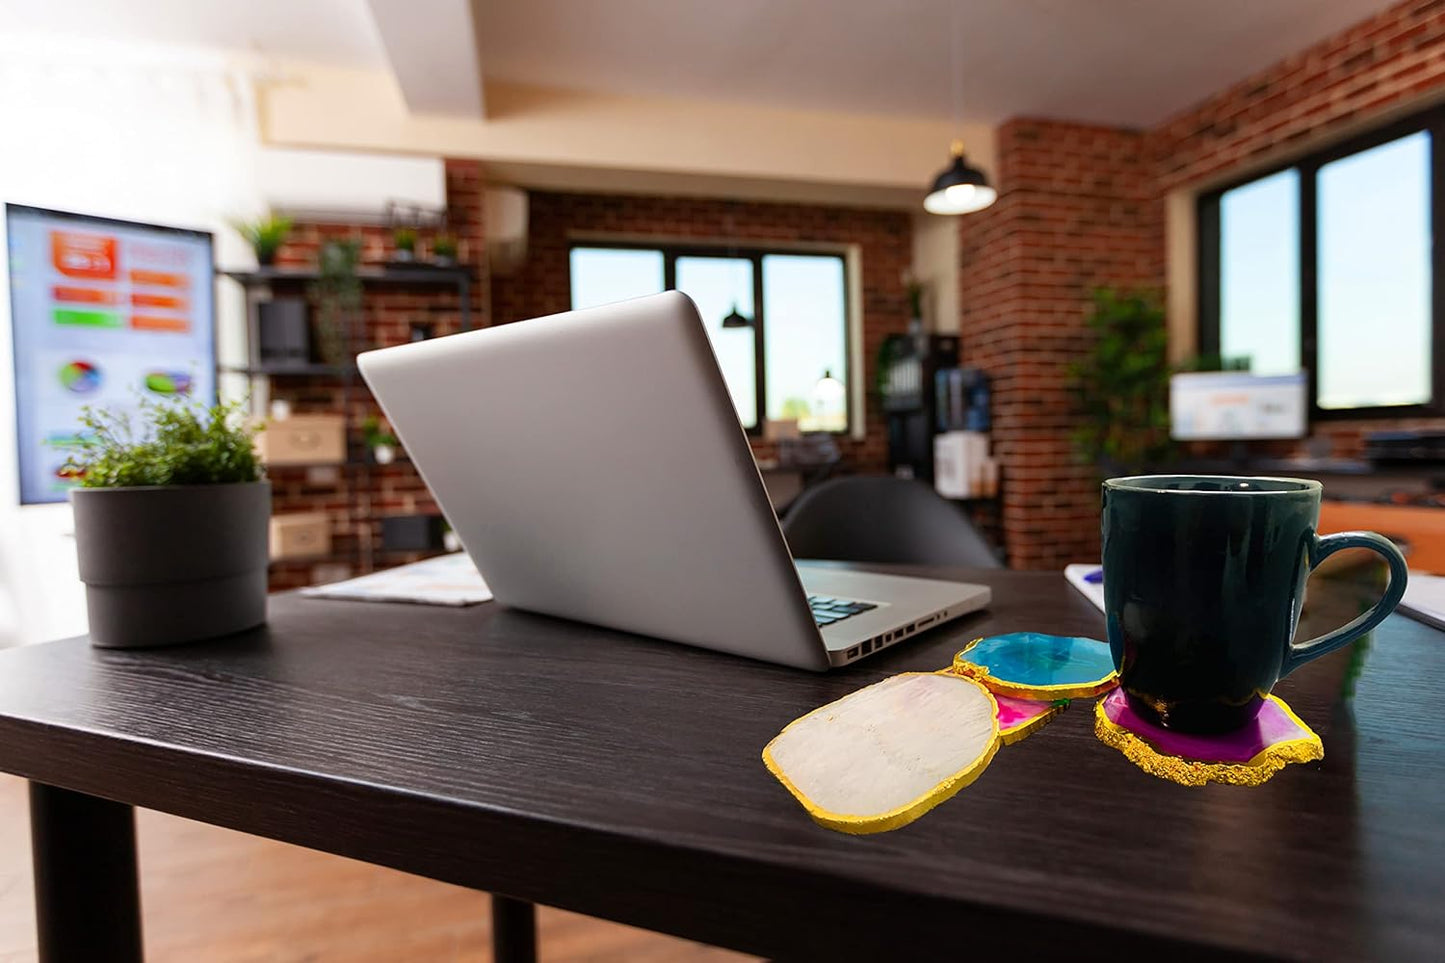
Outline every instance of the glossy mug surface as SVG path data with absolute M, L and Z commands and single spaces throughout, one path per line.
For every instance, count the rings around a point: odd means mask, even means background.
M 1301 479 L 1179 475 L 1118 478 L 1104 482 L 1102 524 L 1105 607 L 1108 639 L 1122 688 L 1132 708 L 1147 719 L 1179 731 L 1205 733 L 1229 731 L 1252 721 L 1276 682 L 1303 663 L 1342 646 L 1370 630 L 1395 608 L 1404 591 L 1408 571 L 1402 554 L 1387 538 L 1369 532 L 1316 535 L 1322 487 L 1319 482 Z M 1391 576 L 1383 598 L 1369 611 L 1335 631 L 1307 642 L 1293 643 L 1309 572 L 1331 553 L 1354 546 L 1373 549 L 1388 561 Z

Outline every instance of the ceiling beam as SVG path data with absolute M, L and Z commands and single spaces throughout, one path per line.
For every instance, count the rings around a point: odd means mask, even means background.
M 410 114 L 476 119 L 484 119 L 485 106 L 474 0 L 367 0 L 382 46 Z
M 269 86 L 262 92 L 262 138 L 268 145 L 408 153 L 483 160 L 497 177 L 538 188 L 678 194 L 917 208 L 929 183 L 948 160 L 948 141 L 961 135 L 971 163 L 994 172 L 994 133 L 979 123 L 957 126 L 945 120 L 801 110 L 763 106 L 603 94 L 489 82 L 486 121 L 412 115 L 390 73 L 284 62 L 289 82 Z

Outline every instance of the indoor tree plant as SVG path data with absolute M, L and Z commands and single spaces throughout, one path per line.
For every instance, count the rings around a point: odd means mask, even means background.
M 142 401 L 136 411 L 83 409 L 79 439 L 70 444 L 66 471 L 80 483 L 71 493 L 80 576 L 86 587 L 91 641 L 99 647 L 130 647 L 171 644 L 233 633 L 265 622 L 270 488 L 253 448 L 254 429 L 242 418 L 238 405 L 200 406 L 182 397 L 160 402 Z
M 1165 317 L 1156 293 L 1141 291 L 1121 291 L 1105 287 L 1092 292 L 1093 306 L 1087 325 L 1096 338 L 1087 355 L 1070 366 L 1083 421 L 1072 435 L 1080 455 L 1110 475 L 1146 469 L 1168 459 L 1174 450 L 1169 435 L 1169 366 Z
M 311 286 L 311 295 L 316 307 L 315 319 L 317 343 L 321 360 L 330 365 L 341 366 L 353 362 L 350 334 L 354 320 L 359 318 L 363 302 L 363 287 L 358 272 L 360 260 L 360 244 L 354 240 L 330 240 L 323 244 L 318 253 L 318 278 Z
M 263 266 L 272 265 L 280 248 L 287 238 L 293 225 L 292 218 L 272 214 L 268 214 L 253 221 L 235 222 L 234 227 L 252 247 L 259 264 Z

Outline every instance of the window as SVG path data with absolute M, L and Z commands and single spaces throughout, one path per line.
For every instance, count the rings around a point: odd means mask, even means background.
M 1200 350 L 1227 359 L 1248 359 L 1251 372 L 1265 375 L 1309 370 L 1315 415 L 1323 417 L 1445 412 L 1445 378 L 1435 375 L 1445 357 L 1445 340 L 1435 334 L 1445 319 L 1435 305 L 1434 279 L 1438 256 L 1432 246 L 1438 179 L 1434 145 L 1445 129 L 1445 115 L 1417 117 L 1304 159 L 1291 166 L 1200 198 Z
M 797 420 L 802 430 L 846 431 L 849 424 L 849 387 L 847 285 L 844 259 L 841 255 L 726 248 L 658 247 L 579 243 L 570 249 L 572 307 L 577 309 L 672 289 L 681 290 L 695 300 L 742 425 L 750 431 L 759 431 L 763 420 Z

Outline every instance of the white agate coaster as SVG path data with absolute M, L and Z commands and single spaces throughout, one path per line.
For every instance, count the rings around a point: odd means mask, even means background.
M 1000 743 L 997 703 L 988 690 L 974 680 L 949 673 L 904 673 L 873 684 L 813 711 L 789 724 L 763 749 L 763 762 L 817 822 L 828 828 L 855 834 L 879 832 L 903 827 L 972 782 L 988 766 Z

